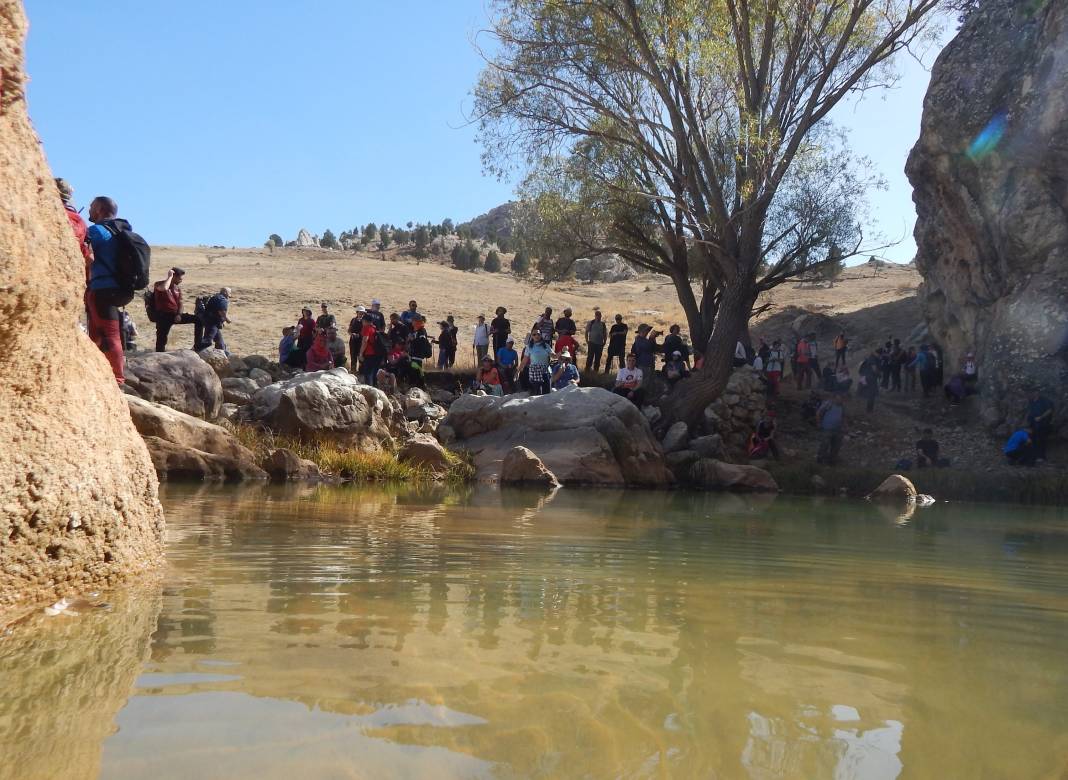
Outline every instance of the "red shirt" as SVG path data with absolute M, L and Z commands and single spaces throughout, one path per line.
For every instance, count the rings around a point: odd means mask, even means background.
M 570 354 L 573 359 L 577 353 L 577 343 L 571 335 L 567 334 L 559 336 L 554 347 L 554 351 L 558 354 L 562 352 L 566 349 Z
M 363 346 L 362 355 L 374 356 L 380 354 L 378 349 L 376 336 L 377 330 L 373 324 L 369 322 L 365 322 L 361 332 Z
M 154 303 L 157 311 L 174 314 L 180 313 L 181 307 L 182 294 L 179 286 L 172 284 L 169 290 L 158 287 L 154 288 Z

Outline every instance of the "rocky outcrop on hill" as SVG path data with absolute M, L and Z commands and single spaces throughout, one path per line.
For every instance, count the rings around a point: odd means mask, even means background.
M 126 367 L 127 386 L 140 398 L 167 406 L 190 415 L 204 419 L 216 419 L 224 399 L 224 389 L 215 371 L 193 350 L 177 350 L 169 352 L 143 352 L 128 356 Z
M 1018 418 L 1023 407 L 1023 389 L 1029 382 L 1039 385 L 1062 409 L 1067 399 L 1061 374 L 1065 369 L 1065 342 L 1068 324 L 1068 3 L 987 0 L 974 12 L 936 61 L 925 102 L 920 140 L 911 152 L 906 171 L 913 185 L 918 219 L 916 226 L 917 267 L 925 279 L 921 295 L 932 338 L 944 348 L 947 370 L 955 370 L 966 352 L 974 349 L 979 363 L 983 417 L 991 425 Z
M 25 108 L 23 62 L 26 19 L 18 0 L 0 0 L 0 273 L 0 336 L 4 344 L 0 359 L 0 440 L 4 443 L 0 465 L 0 624 L 24 607 L 114 583 L 127 576 L 159 564 L 162 553 L 163 514 L 157 498 L 157 482 L 148 453 L 130 421 L 125 402 L 100 351 L 80 331 L 77 324 L 82 307 L 84 263 Z
M 578 258 L 572 266 L 572 272 L 577 279 L 588 282 L 612 283 L 634 279 L 639 275 L 636 270 L 618 256 L 613 254 L 604 254 L 589 258 Z
M 452 447 L 467 450 L 472 453 L 479 480 L 498 480 L 503 460 L 514 447 L 521 445 L 533 452 L 562 484 L 625 485 L 655 487 L 669 485 L 673 479 L 647 420 L 632 403 L 601 388 L 581 388 L 572 386 L 548 395 L 528 397 L 522 395 L 503 398 L 489 396 L 463 395 L 452 404 L 442 426 Z
M 462 226 L 468 229 L 473 237 L 483 239 L 491 236 L 504 237 L 510 237 L 512 233 L 512 213 L 515 206 L 514 202 L 509 202 L 493 208 L 484 214 L 477 216 Z
M 277 433 L 302 438 L 328 438 L 344 442 L 366 451 L 375 451 L 392 447 L 396 416 L 402 416 L 399 408 L 395 409 L 387 395 L 376 388 L 361 384 L 358 379 L 341 367 L 327 371 L 311 372 L 259 389 L 239 414 L 244 421 L 258 423 Z
M 298 247 L 319 247 L 319 240 L 305 229 L 301 228 L 294 243 Z

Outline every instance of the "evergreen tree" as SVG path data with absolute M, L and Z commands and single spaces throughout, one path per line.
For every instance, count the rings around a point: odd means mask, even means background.
M 501 262 L 498 253 L 494 250 L 490 250 L 487 255 L 484 264 L 484 270 L 488 272 L 497 273 L 501 271 Z
M 442 221 L 441 226 L 444 235 L 448 235 L 452 233 L 454 229 L 454 224 L 452 218 L 447 218 Z
M 416 255 L 419 257 L 425 256 L 427 247 L 431 239 L 430 232 L 426 226 L 421 225 L 414 232 L 414 239 Z
M 338 240 L 330 229 L 326 229 L 320 241 L 320 246 L 325 248 L 334 249 L 338 248 Z
M 512 262 L 512 273 L 519 276 L 524 276 L 528 274 L 530 269 L 530 263 L 529 258 L 526 252 L 520 250 L 515 255 Z
M 269 236 L 269 240 L 274 242 L 275 247 L 282 247 L 285 243 L 281 236 L 275 233 L 273 233 Z
M 378 231 L 379 237 L 379 243 L 378 245 L 381 250 L 388 248 L 392 240 L 392 232 L 383 225 Z
M 363 229 L 363 234 L 368 240 L 368 241 L 372 240 L 376 237 L 378 230 L 378 226 L 374 223 L 368 223 Z

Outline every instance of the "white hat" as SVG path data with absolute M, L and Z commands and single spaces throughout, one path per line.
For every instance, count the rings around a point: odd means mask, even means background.
M 513 337 L 509 335 L 506 339 L 506 344 L 513 344 L 514 342 L 515 341 Z
M 679 351 L 674 351 L 672 354 L 673 357 L 682 357 L 682 353 Z
M 366 312 L 366 308 L 362 305 L 357 305 L 356 307 L 356 311 L 359 312 Z
M 569 351 L 565 349 L 560 354 L 560 358 L 564 358 L 571 359 L 572 357 Z

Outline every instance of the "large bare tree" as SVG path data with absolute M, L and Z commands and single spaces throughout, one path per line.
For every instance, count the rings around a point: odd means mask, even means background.
M 536 172 L 525 187 L 541 201 L 539 220 L 577 229 L 589 242 L 673 278 L 693 338 L 706 357 L 704 369 L 678 385 L 662 407 L 665 421 L 694 421 L 727 384 L 735 342 L 744 331 L 758 295 L 827 253 L 832 244 L 849 247 L 858 230 L 851 207 L 864 183 L 827 126 L 828 113 L 847 96 L 891 83 L 893 56 L 929 33 L 944 0 L 498 0 L 494 7 L 493 44 L 474 96 L 487 168 L 504 171 L 518 164 Z M 603 216 L 579 225 L 590 204 Z

